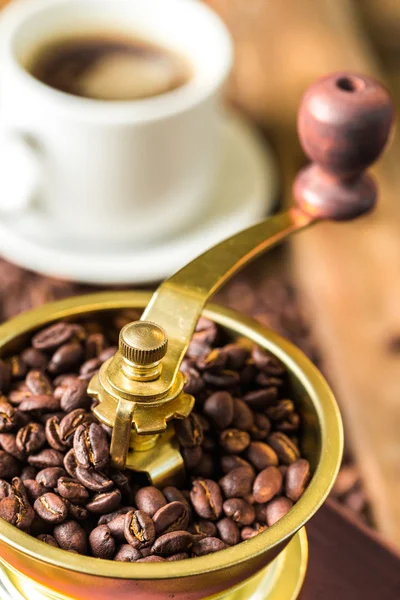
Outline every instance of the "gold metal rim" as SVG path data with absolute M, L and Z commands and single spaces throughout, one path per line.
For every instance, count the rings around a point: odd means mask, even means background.
M 305 527 L 295 535 L 291 541 L 273 562 L 249 579 L 223 592 L 207 598 L 207 600 L 256 600 L 297 600 L 306 576 L 308 561 L 308 540 Z M 32 588 L 32 582 L 27 576 L 20 573 L 8 565 L 0 566 L 0 579 L 13 599 L 16 593 L 20 600 L 31 598 L 34 591 L 35 598 L 39 600 L 38 593 L 42 599 L 67 600 L 67 597 L 53 592 L 36 582 Z
M 66 569 L 92 575 L 124 579 L 168 579 L 193 576 L 220 570 L 256 557 L 278 546 L 293 536 L 311 518 L 324 502 L 332 486 L 340 466 L 343 447 L 343 430 L 339 411 L 333 395 L 326 381 L 307 357 L 298 349 L 280 336 L 251 319 L 229 309 L 210 304 L 205 311 L 204 315 L 248 338 L 273 353 L 289 367 L 307 390 L 317 412 L 321 433 L 321 457 L 311 482 L 303 496 L 284 518 L 261 534 L 236 546 L 213 555 L 212 560 L 207 556 L 166 564 L 131 564 L 103 561 L 101 574 L 98 559 L 70 554 L 59 549 L 48 546 L 3 521 L 0 533 L 0 541 L 38 560 Z M 48 304 L 18 316 L 0 327 L 0 349 L 15 337 L 59 319 L 76 316 L 86 312 L 94 313 L 109 309 L 120 309 L 145 308 L 151 296 L 151 292 L 105 292 L 77 297 Z

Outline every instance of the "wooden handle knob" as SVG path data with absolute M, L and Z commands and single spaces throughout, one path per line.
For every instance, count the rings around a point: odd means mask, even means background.
M 313 163 L 298 173 L 294 182 L 293 191 L 296 202 L 305 212 L 319 218 L 326 218 L 338 220 L 352 219 L 371 210 L 376 201 L 376 187 L 372 179 L 364 172 L 381 154 L 388 140 L 394 117 L 394 109 L 388 91 L 373 78 L 352 73 L 340 72 L 320 78 L 306 90 L 299 109 L 298 118 L 298 133 L 303 150 Z

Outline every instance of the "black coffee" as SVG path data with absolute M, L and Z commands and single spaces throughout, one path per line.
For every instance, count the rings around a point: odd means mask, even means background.
M 104 100 L 132 100 L 159 95 L 180 87 L 190 78 L 190 69 L 184 58 L 170 50 L 145 41 L 126 37 L 113 37 L 101 34 L 97 35 L 64 39 L 52 42 L 42 47 L 33 59 L 30 71 L 40 81 L 60 91 L 82 97 Z

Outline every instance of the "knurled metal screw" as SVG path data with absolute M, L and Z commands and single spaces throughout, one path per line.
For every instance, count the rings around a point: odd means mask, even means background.
M 124 358 L 131 363 L 141 366 L 147 366 L 160 361 L 165 355 L 167 351 L 168 341 L 167 335 L 164 329 L 157 324 L 147 321 L 135 321 L 124 326 L 120 333 L 119 340 L 119 348 Z

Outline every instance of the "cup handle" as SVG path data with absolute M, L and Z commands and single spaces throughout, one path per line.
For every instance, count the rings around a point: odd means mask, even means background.
M 41 171 L 41 160 L 38 152 L 33 145 L 21 135 L 15 134 L 13 135 L 3 136 L 0 140 L 0 212 L 6 214 L 12 214 L 20 212 L 28 207 L 32 202 L 39 187 Z

